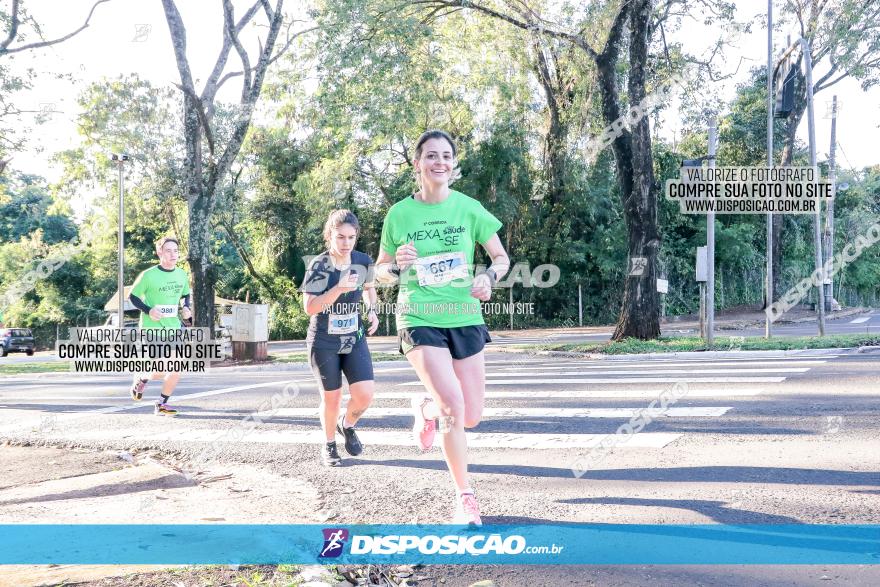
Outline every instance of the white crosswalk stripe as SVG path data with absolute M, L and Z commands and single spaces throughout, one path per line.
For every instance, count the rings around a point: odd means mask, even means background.
M 224 433 L 215 430 L 193 429 L 166 430 L 138 434 L 139 441 L 223 443 L 221 442 L 246 442 L 280 444 L 318 444 L 323 442 L 323 433 L 319 430 L 250 430 L 246 434 Z M 603 434 L 548 434 L 540 433 L 518 434 L 467 432 L 468 447 L 475 448 L 543 449 L 592 448 L 598 445 L 610 435 Z M 385 431 L 361 430 L 357 433 L 366 446 L 412 446 L 414 441 L 409 431 Z M 677 433 L 655 433 L 643 432 L 631 436 L 621 448 L 661 448 L 678 439 L 682 435 Z M 87 430 L 77 436 L 83 440 L 111 440 L 119 437 L 119 430 Z M 47 439 L 64 437 L 58 435 L 46 434 Z M 440 452 L 436 445 L 433 450 Z
M 483 408 L 483 418 L 552 417 L 550 418 L 630 418 L 642 413 L 652 417 L 716 417 L 724 414 L 733 407 L 675 407 L 664 410 L 636 408 Z M 318 417 L 319 408 L 281 408 L 275 411 L 263 412 L 257 416 L 276 417 Z M 366 419 L 391 416 L 412 416 L 411 408 L 377 408 L 373 407 L 362 417 Z
M 656 421 L 722 418 L 736 408 L 731 405 L 693 405 L 701 401 L 755 397 L 767 392 L 769 386 L 784 382 L 788 376 L 801 374 L 830 360 L 828 356 L 793 359 L 789 357 L 744 360 L 740 359 L 664 360 L 618 362 L 557 361 L 525 356 L 523 361 L 487 361 L 486 402 L 482 417 L 486 423 L 502 419 L 508 423 L 527 427 L 531 431 L 518 434 L 487 432 L 468 432 L 468 444 L 471 448 L 588 449 L 611 437 L 618 426 L 640 416 Z M 395 384 L 410 389 L 399 391 L 380 391 L 374 395 L 374 402 L 363 418 L 359 434 L 366 445 L 412 446 L 411 433 L 396 431 L 375 431 L 373 419 L 396 417 L 411 422 L 410 399 L 423 392 L 423 383 L 413 380 Z M 661 448 L 681 438 L 682 432 L 652 432 L 650 421 L 645 429 L 617 447 L 625 450 Z M 285 408 L 258 415 L 268 423 L 280 424 L 287 418 L 318 419 L 318 407 Z M 254 442 L 272 441 L 294 443 L 320 441 L 320 434 L 304 432 L 293 434 L 275 433 L 254 438 Z M 658 398 L 676 382 L 689 384 L 679 404 L 659 408 Z M 508 401 L 533 401 L 572 400 L 591 403 L 572 407 L 508 406 Z M 596 435 L 586 422 L 592 418 L 612 422 L 612 433 Z M 553 422 L 574 424 L 576 432 L 548 434 L 540 430 Z M 409 366 L 379 367 L 376 374 L 414 373 Z M 618 401 L 643 400 L 644 406 L 612 405 Z
M 680 358 L 605 360 L 557 359 L 524 354 L 520 357 L 491 358 L 487 363 L 484 424 L 467 434 L 469 447 L 476 449 L 589 449 L 612 437 L 619 428 L 635 418 L 647 418 L 646 426 L 615 447 L 625 450 L 654 450 L 698 432 L 699 427 L 678 428 L 676 422 L 711 422 L 736 412 L 735 398 L 746 399 L 781 391 L 779 387 L 788 377 L 799 376 L 833 359 L 836 355 Z M 319 444 L 324 439 L 318 423 L 317 386 L 304 366 L 301 372 L 276 372 L 259 374 L 275 380 L 179 394 L 174 398 L 184 408 L 183 417 L 170 421 L 138 438 L 143 441 L 172 442 Z M 425 392 L 408 363 L 375 363 L 378 391 L 359 428 L 360 437 L 367 446 L 412 446 L 410 399 Z M 0 393 L 0 404 L 17 404 L 13 409 L 28 410 L 24 402 L 56 401 L 68 407 L 72 400 L 106 399 L 102 407 L 65 408 L 62 418 L 117 414 L 150 407 L 128 402 L 125 384 L 122 394 L 106 377 L 65 383 L 63 377 L 37 380 L 24 378 L 14 394 Z M 282 387 L 287 381 L 296 381 L 303 391 L 298 403 L 256 413 L 240 412 L 230 415 L 210 408 L 198 410 L 204 418 L 209 415 L 239 419 L 249 414 L 261 423 L 243 435 L 195 427 L 186 418 L 188 405 L 201 407 L 200 400 L 238 392 Z M 125 438 L 128 429 L 95 427 L 77 431 L 77 440 L 107 440 Z M 664 395 L 677 383 L 687 384 L 681 397 L 661 405 Z M 63 430 L 43 434 L 47 438 L 64 434 Z M 382 418 L 398 418 L 404 421 L 386 421 Z M 500 428 L 518 433 L 495 432 Z
M 584 447 L 590 428 L 586 419 L 600 418 L 624 424 L 641 415 L 654 422 L 698 418 L 705 419 L 722 418 L 735 409 L 733 405 L 697 405 L 702 401 L 756 397 L 782 383 L 790 376 L 803 374 L 835 357 L 827 355 L 755 357 L 727 357 L 684 360 L 680 358 L 617 361 L 558 360 L 526 355 L 520 360 L 494 361 L 487 364 L 485 422 L 500 419 L 513 423 L 529 424 L 539 435 L 542 424 L 573 422 L 576 431 L 561 436 L 574 446 Z M 423 384 L 416 379 L 395 384 L 406 389 L 399 392 L 381 391 L 375 395 L 375 403 L 364 418 L 391 416 L 408 417 L 412 413 L 409 407 L 388 407 L 387 401 L 406 400 L 423 391 Z M 658 398 L 675 383 L 687 384 L 686 392 L 676 405 L 658 408 Z M 509 402 L 528 402 L 534 401 L 572 400 L 590 403 L 573 407 L 534 407 L 504 406 Z M 278 417 L 315 417 L 313 410 L 280 410 Z M 614 406 L 615 401 L 644 400 L 644 406 Z M 649 424 L 633 437 L 665 433 L 652 431 Z M 558 445 L 542 441 L 533 443 L 530 448 L 552 448 Z M 619 448 L 660 448 L 647 439 L 651 447 L 627 443 Z M 487 432 L 483 436 L 503 438 L 502 434 Z M 684 434 L 676 432 L 676 437 L 668 442 L 681 438 Z M 504 443 L 495 443 L 495 447 L 504 448 Z
M 810 368 L 756 368 L 734 369 L 727 368 L 717 369 L 665 369 L 657 370 L 649 373 L 660 374 L 720 374 L 743 373 L 802 373 L 808 371 Z M 540 373 L 534 373 L 530 371 L 518 369 L 510 369 L 498 374 L 489 374 L 488 376 L 492 377 L 507 376 L 516 374 L 533 377 L 543 375 Z M 602 372 L 603 375 L 640 375 L 645 374 L 645 370 L 637 369 L 635 370 L 607 370 Z M 582 368 L 568 368 L 555 370 L 554 375 L 565 375 L 569 374 L 559 371 L 576 371 L 576 374 L 582 372 Z
M 526 381 L 519 379 L 487 380 L 485 385 L 518 385 L 524 383 L 530 385 L 573 384 L 628 384 L 651 383 L 662 383 L 673 384 L 677 382 L 686 383 L 777 383 L 785 381 L 784 377 L 635 377 L 613 378 L 583 378 L 577 379 L 541 378 L 540 380 Z M 422 386 L 422 382 L 416 381 L 398 383 L 399 386 Z
M 606 337 L 610 336 L 614 333 L 610 331 L 606 332 L 596 332 L 576 333 L 572 332 L 560 333 L 553 333 L 543 336 L 495 336 L 492 340 L 492 344 L 518 344 L 539 343 L 547 344 L 557 342 L 561 339 L 568 338 L 573 338 Z
M 548 371 L 548 365 L 552 365 L 557 370 L 585 370 L 607 369 L 607 366 L 588 365 L 567 363 L 561 363 L 550 364 L 537 367 L 503 367 L 498 370 L 507 373 L 513 371 Z M 792 365 L 815 365 L 827 363 L 825 361 L 801 361 L 785 363 L 781 362 L 768 361 L 761 364 L 764 365 L 775 365 L 788 367 Z M 677 363 L 664 363 L 662 366 L 664 369 L 668 367 L 687 367 L 695 364 L 693 362 L 681 362 Z M 628 364 L 622 365 L 615 363 L 615 366 L 625 366 L 629 368 L 636 368 L 649 369 L 654 366 L 641 363 Z M 703 367 L 718 367 L 729 366 L 731 363 L 719 362 L 707 362 L 698 364 Z M 809 369 L 803 369 L 803 373 Z
M 561 399 L 565 398 L 578 399 L 604 399 L 608 398 L 623 399 L 655 399 L 668 388 L 662 387 L 657 387 L 652 389 L 600 388 L 594 388 L 579 390 L 554 390 L 550 391 L 542 390 L 518 391 L 486 391 L 484 395 L 485 399 L 497 399 L 501 398 L 518 399 Z M 761 388 L 706 388 L 688 387 L 687 398 L 713 398 L 755 396 L 762 394 L 765 390 Z M 382 392 L 374 394 L 374 399 L 409 399 L 413 398 L 413 392 Z

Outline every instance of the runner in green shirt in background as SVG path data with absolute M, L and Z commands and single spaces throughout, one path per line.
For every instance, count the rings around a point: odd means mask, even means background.
M 187 321 L 192 317 L 189 279 L 185 271 L 176 266 L 179 258 L 179 243 L 175 238 L 165 237 L 158 242 L 156 248 L 160 264 L 144 271 L 136 278 L 128 299 L 141 311 L 139 327 L 143 329 L 178 329 L 182 327 L 182 320 Z M 180 379 L 180 372 L 155 372 L 148 378 L 146 373 L 136 373 L 130 390 L 132 398 L 137 401 L 142 400 L 144 388 L 149 380 L 163 379 L 161 398 L 155 407 L 155 414 L 174 416 L 178 411 L 168 406 L 168 401 Z M 184 307 L 179 309 L 180 299 L 184 299 Z
M 454 523 L 481 525 L 480 511 L 467 474 L 467 445 L 465 429 L 475 427 L 481 420 L 485 387 L 484 343 L 491 341 L 482 316 L 480 302 L 490 300 L 493 284 L 509 270 L 509 260 L 497 234 L 502 224 L 476 200 L 448 188 L 457 171 L 455 145 L 447 133 L 435 130 L 424 133 L 415 144 L 414 169 L 421 190 L 391 207 L 384 222 L 377 266 L 377 278 L 384 281 L 400 280 L 397 320 L 400 352 L 406 356 L 431 396 L 415 397 L 412 402 L 415 420 L 413 431 L 415 442 L 424 451 L 431 447 L 439 423 L 445 459 L 457 491 Z M 492 260 L 489 268 L 472 278 L 473 254 L 478 242 Z

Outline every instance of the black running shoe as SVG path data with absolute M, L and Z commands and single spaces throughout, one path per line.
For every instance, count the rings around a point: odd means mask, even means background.
M 346 452 L 352 456 L 357 456 L 362 453 L 363 447 L 354 429 L 355 428 L 346 428 L 343 426 L 344 416 L 340 416 L 337 422 L 337 430 L 345 439 L 345 446 Z
M 337 451 L 336 442 L 324 444 L 321 450 L 321 455 L 324 466 L 332 467 L 340 465 L 342 461 Z

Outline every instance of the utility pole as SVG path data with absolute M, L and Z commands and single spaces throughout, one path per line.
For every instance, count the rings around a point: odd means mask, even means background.
M 768 38 L 767 57 L 767 165 L 769 169 L 774 166 L 773 145 L 774 118 L 773 113 L 774 96 L 773 87 L 773 37 L 772 0 L 768 0 L 767 19 L 768 23 L 767 34 Z M 772 258 L 773 244 L 773 212 L 767 214 L 766 225 L 766 280 L 765 289 L 766 307 L 768 310 L 773 302 L 773 262 Z M 765 312 L 765 338 L 769 339 L 772 335 L 772 323 L 769 312 Z
M 583 319 L 582 296 L 582 285 L 579 279 L 578 284 L 578 306 L 579 322 L 579 326 L 582 327 L 583 325 Z
M 115 153 L 112 156 L 112 160 L 116 162 L 118 170 L 118 186 L 119 190 L 118 207 L 118 274 L 117 278 L 118 290 L 118 329 L 122 330 L 124 327 L 124 278 L 123 274 L 124 268 L 124 187 L 123 183 L 124 163 L 129 160 L 129 156 L 123 153 L 119 154 Z
M 512 283 L 509 292 L 509 310 L 510 330 L 513 330 L 514 326 L 514 322 L 513 299 L 513 286 Z
M 832 99 L 831 122 L 831 143 L 829 157 L 829 176 L 832 186 L 832 194 L 836 195 L 836 163 L 835 159 L 836 151 L 836 130 L 837 108 L 837 97 L 835 94 Z M 833 258 L 834 218 L 834 198 L 828 200 L 825 220 L 824 241 L 824 258 L 828 260 Z M 833 281 L 830 276 L 825 276 L 825 309 L 829 312 L 833 310 L 833 304 L 834 300 L 833 291 Z
M 714 342 L 714 298 L 715 290 L 714 275 L 715 253 L 715 211 L 710 211 L 707 215 L 707 254 L 706 309 L 706 341 L 709 348 Z M 716 163 L 717 121 L 714 115 L 709 118 L 708 141 L 708 165 L 710 169 L 715 167 Z
M 808 111 L 808 122 L 810 157 L 810 165 L 818 176 L 815 131 L 815 118 L 811 48 L 808 40 L 801 36 L 800 40 L 805 64 L 805 76 Z M 815 270 L 822 281 L 817 289 L 818 330 L 819 336 L 825 336 L 824 272 L 822 258 L 821 219 L 821 200 L 816 199 L 816 214 L 814 218 L 814 228 Z

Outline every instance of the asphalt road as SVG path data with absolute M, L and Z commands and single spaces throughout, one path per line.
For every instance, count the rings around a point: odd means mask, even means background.
M 604 342 L 609 340 L 613 332 L 613 326 L 572 330 L 558 329 L 554 330 L 552 336 L 540 335 L 533 331 L 500 331 L 492 334 L 496 346 L 519 345 L 527 344 Z M 875 310 L 865 314 L 827 321 L 826 334 L 859 334 L 880 332 L 880 311 Z M 775 336 L 817 336 L 817 325 L 811 322 L 803 323 L 774 325 L 773 332 Z M 0 364 L 9 363 L 32 363 L 58 360 L 53 351 L 44 351 L 30 357 L 22 353 L 16 353 L 0 359 Z M 280 354 L 302 352 L 306 350 L 305 342 L 300 340 L 274 341 L 269 343 L 269 354 Z M 695 336 L 699 334 L 698 328 L 687 324 L 677 324 L 673 322 L 663 325 L 663 336 Z M 374 352 L 397 353 L 396 337 L 377 337 L 372 339 L 371 348 Z M 716 336 L 764 336 L 764 326 L 757 328 L 716 329 Z
M 489 352 L 486 409 L 483 422 L 469 434 L 472 479 L 487 523 L 536 523 L 571 522 L 673 524 L 880 523 L 880 420 L 880 353 L 804 351 L 797 354 L 741 353 L 713 357 L 592 361 Z M 176 419 L 153 416 L 150 403 L 134 404 L 127 396 L 127 378 L 62 375 L 6 377 L 0 384 L 0 436 L 54 445 L 150 452 L 186 472 L 210 467 L 212 475 L 233 475 L 228 491 L 251 491 L 245 471 L 259 470 L 297 484 L 299 493 L 265 492 L 245 509 L 225 507 L 223 520 L 237 522 L 439 523 L 448 519 L 454 501 L 439 447 L 423 455 L 410 444 L 409 397 L 423 390 L 406 362 L 376 363 L 376 399 L 358 427 L 367 449 L 359 458 L 345 458 L 343 467 L 326 470 L 318 461 L 317 389 L 304 365 L 291 365 L 289 371 L 217 370 L 206 376 L 184 378 L 172 402 L 183 411 Z M 614 585 L 663 584 L 741 585 L 880 584 L 880 567 L 637 567 L 443 568 L 449 586 L 494 577 L 497 585 Z M 644 430 L 606 452 L 590 449 L 677 383 L 687 387 L 667 412 L 655 412 Z M 0 493 L 0 522 L 56 521 L 74 505 L 56 497 L 51 505 L 5 507 Z M 209 519 L 220 500 L 175 510 L 174 492 L 186 488 L 163 485 L 163 520 Z M 131 490 L 140 504 L 154 504 L 150 486 Z M 140 506 L 132 519 L 151 520 L 150 510 Z M 159 393 L 155 383 L 147 390 L 147 399 Z M 579 479 L 571 472 L 574 467 L 587 469 Z

